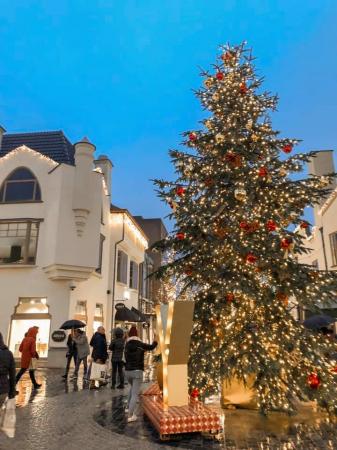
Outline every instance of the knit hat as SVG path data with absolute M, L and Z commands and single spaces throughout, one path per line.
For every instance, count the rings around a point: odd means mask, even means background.
M 128 336 L 131 337 L 136 337 L 138 336 L 138 332 L 136 326 L 133 325 L 130 329 L 128 333 Z

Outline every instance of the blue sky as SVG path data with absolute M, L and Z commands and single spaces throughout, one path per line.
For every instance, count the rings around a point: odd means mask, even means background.
M 147 217 L 164 216 L 169 210 L 156 198 L 150 178 L 172 178 L 172 169 L 166 151 L 179 145 L 183 130 L 193 129 L 203 114 L 191 90 L 200 86 L 199 67 L 208 68 L 215 58 L 219 45 L 228 41 L 236 45 L 245 39 L 254 49 L 260 74 L 266 76 L 266 88 L 280 95 L 279 111 L 274 116 L 274 124 L 285 136 L 303 138 L 302 150 L 335 148 L 337 141 L 337 25 L 337 2 L 324 0 L 289 1 L 261 0 L 252 1 L 216 0 L 56 0 L 2 0 L 0 14 L 0 123 L 10 132 L 62 129 L 73 142 L 86 135 L 96 144 L 98 153 L 108 154 L 115 165 L 113 176 L 113 202 L 129 209 L 133 213 Z

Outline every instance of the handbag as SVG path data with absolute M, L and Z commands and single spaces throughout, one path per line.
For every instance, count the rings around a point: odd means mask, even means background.
M 38 362 L 37 358 L 31 358 L 30 364 L 29 366 L 29 370 L 36 370 L 37 368 L 37 360 Z
M 105 381 L 106 374 L 107 372 L 107 368 L 106 364 L 101 364 L 96 362 L 92 362 L 91 370 L 90 375 L 90 380 Z
M 16 418 L 16 409 L 15 398 L 11 399 L 7 398 L 1 408 L 0 415 L 0 430 L 6 434 L 10 438 L 14 438 L 15 434 Z

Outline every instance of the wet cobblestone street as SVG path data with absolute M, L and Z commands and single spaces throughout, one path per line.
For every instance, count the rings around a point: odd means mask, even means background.
M 336 424 L 330 423 L 325 415 L 314 413 L 311 408 L 305 407 L 297 416 L 289 417 L 275 412 L 266 419 L 254 411 L 238 410 L 225 410 L 225 436 L 221 443 L 204 438 L 197 434 L 180 436 L 169 442 L 160 442 L 157 434 L 152 428 L 148 420 L 143 417 L 140 404 L 138 407 L 139 421 L 127 425 L 124 410 L 127 391 L 111 390 L 109 386 L 103 387 L 97 391 L 89 391 L 79 378 L 77 383 L 69 380 L 66 384 L 61 378 L 62 370 L 38 370 L 37 379 L 43 384 L 40 390 L 32 392 L 29 378 L 25 376 L 18 386 L 20 392 L 17 398 L 17 430 L 15 439 L 9 439 L 0 434 L 0 450 L 57 450 L 65 448 L 71 450 L 81 448 L 88 450 L 167 449 L 171 448 L 192 449 L 224 449 L 228 450 L 249 449 L 285 449 L 307 450 L 316 449 L 337 449 Z

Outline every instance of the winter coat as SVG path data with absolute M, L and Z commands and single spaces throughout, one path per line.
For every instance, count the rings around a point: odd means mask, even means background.
M 77 355 L 77 350 L 76 343 L 75 343 L 73 338 L 71 334 L 68 335 L 67 344 L 68 349 L 67 356 L 69 357 L 73 357 L 73 355 L 76 359 Z
M 92 355 L 93 362 L 99 360 L 104 363 L 105 363 L 108 357 L 106 336 L 97 332 L 96 331 L 90 342 L 90 346 L 93 346 Z
M 130 337 L 127 341 L 125 348 L 125 355 L 126 363 L 125 370 L 129 371 L 134 370 L 144 370 L 144 355 L 145 351 L 151 351 L 157 347 L 157 342 L 155 341 L 151 344 L 147 344 L 142 342 L 138 337 Z
M 84 333 L 77 336 L 73 337 L 73 341 L 75 342 L 77 349 L 77 358 L 82 359 L 86 357 L 90 354 L 90 350 L 87 337 Z
M 33 327 L 28 330 L 27 335 L 23 340 L 20 345 L 19 350 L 21 353 L 21 368 L 23 368 L 28 369 L 32 358 L 38 358 L 38 355 L 36 351 L 36 336 L 39 330 L 35 327 Z
M 14 358 L 12 353 L 4 344 L 1 338 L 0 345 L 0 394 L 8 394 L 8 398 L 15 398 L 15 363 Z
M 109 348 L 112 352 L 112 359 L 111 357 L 112 362 L 119 362 L 123 360 L 124 349 L 125 347 L 124 333 L 122 329 L 118 328 L 115 331 L 115 338 L 110 344 Z

